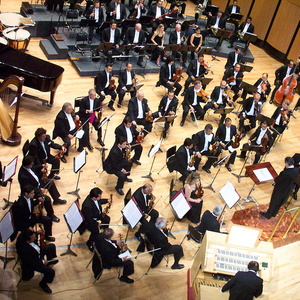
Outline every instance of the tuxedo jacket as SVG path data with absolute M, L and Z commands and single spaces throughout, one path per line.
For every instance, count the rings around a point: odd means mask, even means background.
M 111 30 L 110 32 L 111 28 L 110 27 L 103 29 L 102 38 L 102 42 L 108 42 L 106 43 L 110 42 L 110 36 Z M 114 45 L 118 44 L 119 46 L 120 42 L 120 31 L 117 27 L 115 30 L 115 32 Z
M 211 95 L 211 99 L 213 102 L 217 102 L 218 101 L 221 88 L 220 86 L 216 86 L 213 91 Z M 228 98 L 223 95 L 222 94 L 222 98 L 223 104 L 220 104 L 224 106 L 224 107 L 228 104 L 230 106 L 232 106 L 232 104 L 229 104 L 227 99 Z
M 122 136 L 126 138 L 127 140 L 127 135 L 124 123 L 120 124 L 115 130 L 116 142 Z M 131 134 L 132 132 L 133 140 L 131 144 L 135 144 L 136 143 L 136 139 L 139 134 L 140 133 L 136 130 L 136 126 L 132 124 L 130 128 Z
M 242 112 L 246 112 L 245 113 L 249 112 L 251 108 L 254 101 L 254 98 L 252 97 L 250 97 L 246 99 L 243 103 L 243 107 Z M 258 112 L 257 110 L 255 114 L 255 110 L 254 108 L 254 113 L 255 117 L 259 112 L 259 110 L 258 108 Z
M 176 45 L 177 43 L 177 33 L 175 29 L 170 32 L 169 40 L 169 44 L 171 44 Z M 180 38 L 184 37 L 184 33 L 181 29 L 180 34 Z M 180 44 L 184 43 L 184 41 L 182 42 L 180 42 Z M 184 39 L 185 41 L 185 38 Z
M 29 151 L 28 155 L 32 156 L 34 159 L 34 165 L 40 166 L 43 164 L 43 160 L 46 159 L 46 155 L 44 149 L 41 144 L 37 137 L 34 137 L 30 143 L 29 147 Z M 57 149 L 61 150 L 62 149 L 61 145 L 55 143 L 51 140 L 49 135 L 46 135 L 46 138 L 44 142 L 45 149 L 48 157 L 51 155 L 50 152 L 50 148 Z
M 104 91 L 105 87 L 107 83 L 107 79 L 106 72 L 105 70 L 99 72 L 96 78 L 96 89 L 98 94 L 103 91 Z M 109 80 L 111 79 L 112 75 L 113 74 L 109 74 Z
M 115 9 L 116 5 L 115 7 L 115 3 L 117 2 L 113 1 L 111 2 L 110 2 L 107 8 L 107 12 L 106 10 L 107 16 L 107 20 L 111 20 L 115 18 L 115 14 L 114 16 L 112 13 Z M 126 10 L 125 5 L 121 3 L 120 6 L 120 18 L 121 20 L 126 19 Z
M 132 5 L 129 9 L 130 11 L 130 15 L 132 15 L 135 10 L 135 6 L 137 2 L 138 1 L 134 1 Z M 146 13 L 145 3 L 143 8 L 142 9 L 139 5 L 139 7 L 141 10 L 141 16 Z M 137 14 L 136 15 L 137 17 Z
M 235 51 L 233 51 L 229 53 L 225 67 L 225 69 L 232 68 L 233 68 L 235 60 Z M 244 63 L 245 61 L 242 53 L 239 53 L 237 59 L 237 63 L 241 63 L 240 62 Z
M 197 60 L 192 60 L 189 64 L 187 70 L 187 72 L 186 72 L 190 77 L 192 76 L 196 77 L 197 71 Z M 203 65 L 200 65 L 199 76 L 197 77 L 204 77 L 204 75 L 206 72 L 206 70 Z
M 62 109 L 57 115 L 55 120 L 54 122 L 53 139 L 54 139 L 59 136 L 62 137 L 63 137 L 67 136 L 70 132 L 70 126 L 66 115 L 64 111 Z M 75 120 L 75 117 L 74 118 Z
M 229 5 L 226 10 L 225 12 L 227 16 L 230 16 L 232 11 L 233 5 Z M 240 13 L 240 7 L 238 6 L 236 6 L 236 13 Z
M 194 142 L 194 146 L 196 146 L 196 151 L 201 153 L 205 145 L 205 132 L 206 131 L 202 130 L 192 136 L 192 138 Z M 212 136 L 213 135 L 211 140 L 208 144 L 208 150 L 210 145 L 214 144 L 215 140 L 214 139 L 214 135 L 212 132 Z
M 157 5 L 155 4 L 153 5 L 152 5 L 148 11 L 148 12 L 147 14 L 151 16 L 155 17 L 156 13 L 156 7 Z M 159 8 L 161 9 L 161 15 L 167 14 L 166 13 L 166 9 L 163 7 Z
M 197 4 L 203 4 L 204 0 L 198 0 Z M 207 2 L 207 6 L 211 5 L 211 0 L 208 0 Z
M 185 94 L 184 99 L 182 103 L 182 105 L 192 105 L 194 101 L 194 86 L 192 86 L 188 88 Z M 197 95 L 197 103 L 199 104 L 200 102 L 205 103 L 205 102 L 202 97 L 201 97 Z
M 84 217 L 85 222 L 87 223 L 87 227 L 90 227 L 95 229 L 96 231 L 98 228 L 98 224 L 97 220 L 101 220 L 102 209 L 101 205 L 107 203 L 109 199 L 100 199 L 98 202 L 97 200 L 100 211 L 98 209 L 96 205 L 94 200 L 88 195 L 84 201 L 82 205 L 82 209 L 81 210 Z
M 82 99 L 80 102 L 80 107 L 79 114 L 80 118 L 83 123 L 90 117 L 90 114 L 85 111 L 90 110 L 90 104 L 89 97 L 87 96 L 83 98 Z M 94 99 L 94 103 L 93 110 L 95 111 L 99 111 L 101 105 L 100 98 L 96 98 Z
M 267 89 L 265 93 L 265 95 L 269 95 L 271 91 L 271 86 L 269 82 L 267 80 L 266 84 L 267 82 Z M 255 82 L 254 86 L 258 87 L 262 82 L 263 81 L 261 78 L 259 79 Z
M 101 7 L 99 7 L 99 15 L 98 22 L 97 22 L 94 24 L 98 27 L 103 23 L 104 19 L 104 15 L 103 8 Z M 90 17 L 91 14 L 94 13 L 95 8 L 93 6 L 89 8 L 86 14 L 86 17 L 89 19 L 95 19 L 95 17 Z
M 168 96 L 164 96 L 161 100 L 158 107 L 158 110 L 163 116 L 166 115 L 171 111 L 176 112 L 178 104 L 178 100 L 174 95 L 174 97 L 170 103 L 167 109 L 167 111 L 165 111 L 165 109 L 167 102 Z
M 127 115 L 131 117 L 131 119 L 135 121 L 137 120 L 138 112 L 138 102 L 136 101 L 140 101 L 136 98 L 138 97 L 134 97 L 129 101 Z M 148 103 L 147 99 L 143 98 L 142 102 L 143 114 L 143 118 L 145 118 L 145 113 L 149 111 Z
M 223 124 L 219 126 L 216 133 L 216 137 L 220 139 L 219 140 L 223 142 L 223 143 L 225 142 L 226 134 L 226 126 L 227 125 Z M 237 133 L 236 127 L 235 125 L 231 125 L 230 128 L 230 141 Z
M 209 18 L 207 25 L 207 28 L 211 28 L 210 27 L 215 25 L 217 18 L 217 16 L 212 16 L 214 17 Z M 223 29 L 225 29 L 226 19 L 226 18 L 222 16 L 220 19 L 218 28 Z
M 288 67 L 289 66 L 286 65 L 282 66 L 275 71 L 275 74 L 276 80 L 280 80 L 282 82 L 285 77 L 286 77 L 286 74 Z M 292 73 L 292 70 L 291 70 L 289 75 L 293 74 Z
M 125 44 L 133 44 L 135 33 L 135 28 L 129 28 L 126 35 L 125 40 Z M 144 30 L 141 30 L 139 33 L 138 45 L 144 45 L 145 43 L 145 34 Z
M 275 120 L 275 122 L 278 116 L 281 112 L 282 107 L 280 105 L 274 112 L 271 118 Z M 279 123 L 279 126 L 284 128 L 284 126 L 285 128 L 287 124 L 283 124 L 283 121 L 281 116 Z M 291 113 L 290 111 L 289 111 L 287 111 L 287 114 L 290 119 Z
M 127 79 L 127 71 L 126 69 L 122 71 L 121 70 L 119 77 L 118 93 L 119 91 L 120 93 L 120 90 L 124 87 L 126 87 Z M 131 74 L 131 79 L 135 78 L 134 77 L 134 73 L 135 74 L 133 70 L 129 73 Z
M 178 149 L 175 155 L 176 160 L 175 163 L 176 164 L 175 169 L 182 173 L 181 170 L 184 171 L 182 170 L 186 171 L 188 166 L 188 157 L 186 147 L 183 145 L 181 145 Z M 193 149 L 189 149 L 190 157 L 193 153 Z
M 23 187 L 26 185 L 31 185 L 34 187 L 35 191 L 35 198 L 38 198 L 42 196 L 42 194 L 40 190 L 42 183 L 40 178 L 42 166 L 41 165 L 39 166 L 34 166 L 32 169 L 32 170 L 36 175 L 39 179 L 39 182 L 37 182 L 35 178 L 22 166 L 21 167 L 19 170 L 18 176 L 18 180 L 20 185 L 21 190 L 21 194 L 23 194 Z
M 222 291 L 223 292 L 229 291 L 230 295 L 229 300 L 253 300 L 253 297 L 257 297 L 261 295 L 263 290 L 263 279 L 257 276 L 254 272 L 250 271 L 245 272 L 239 271 L 223 286 Z
M 200 224 L 196 228 L 198 231 L 202 233 L 202 236 L 203 238 L 206 231 L 207 230 L 215 232 L 220 232 L 220 224 L 215 216 L 208 210 L 206 210 L 202 216 Z
M 174 62 L 171 66 L 171 79 L 169 79 L 169 70 L 168 63 L 167 65 L 166 63 L 162 65 L 160 69 L 159 80 L 162 85 L 166 85 L 168 81 L 172 80 L 175 72 L 175 67 Z
M 232 68 L 230 69 L 226 69 L 226 71 L 224 73 L 223 80 L 227 80 L 227 78 L 234 76 L 234 69 Z M 236 86 L 240 86 L 241 83 L 244 76 L 242 72 L 240 70 L 237 74 L 236 79 L 237 77 L 236 82 Z
M 258 138 L 261 132 L 262 128 L 260 125 L 256 130 L 249 138 L 250 141 L 255 141 L 255 143 Z M 267 129 L 266 133 L 268 136 L 268 142 L 267 144 L 268 146 L 271 145 L 271 139 L 272 141 L 271 133 L 269 129 Z
M 254 25 L 250 24 L 247 30 L 248 33 L 254 33 Z M 248 23 L 244 22 L 239 26 L 239 30 L 243 31 L 243 29 L 244 29 L 246 24 Z
M 147 205 L 145 202 L 145 199 L 142 193 L 142 187 L 141 187 L 137 189 L 132 196 L 134 198 L 142 212 L 148 213 L 148 203 L 151 198 L 151 196 L 147 195 L 146 197 L 147 201 Z
M 122 170 L 124 163 L 126 161 L 125 154 L 125 153 L 122 149 L 122 152 L 116 143 L 115 143 L 111 149 L 108 156 L 104 162 L 104 169 L 107 173 L 112 174 L 114 173 Z

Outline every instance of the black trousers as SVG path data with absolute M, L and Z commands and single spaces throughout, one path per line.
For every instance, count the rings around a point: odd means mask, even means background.
M 46 209 L 47 213 L 47 216 L 42 216 L 38 218 L 36 218 L 36 222 L 35 220 L 34 225 L 37 223 L 39 223 L 43 224 L 44 229 L 45 233 L 45 237 L 53 236 L 52 235 L 52 219 L 48 213 L 47 209 Z M 45 203 L 45 208 L 46 208 L 46 204 Z M 53 216 L 53 213 L 52 214 Z
M 126 260 L 128 261 L 119 262 L 121 263 L 117 263 L 110 265 L 113 267 L 123 267 L 123 276 L 126 277 L 133 274 L 134 272 L 134 264 L 132 260 Z
M 285 127 L 282 127 L 278 125 L 274 124 L 273 127 L 276 130 L 274 130 L 271 128 L 269 129 L 273 131 L 272 136 L 273 141 L 272 144 L 272 146 L 275 141 L 278 135 L 277 131 L 278 132 L 281 134 L 282 134 L 285 129 Z
M 53 201 L 57 201 L 59 199 L 60 195 L 60 193 L 59 193 L 55 184 L 54 180 L 53 179 L 50 183 L 50 179 L 49 181 L 48 179 L 46 183 L 42 182 L 41 181 L 41 186 L 42 188 L 47 185 L 47 187 L 46 187 L 53 200 Z M 48 196 L 44 196 L 47 197 L 50 199 Z M 51 202 L 50 200 L 50 204 L 51 206 Z M 46 208 L 46 203 L 45 206 Z M 46 201 L 46 198 L 45 199 Z M 53 209 L 52 210 L 53 212 Z
M 60 136 L 66 145 L 66 148 L 67 150 L 65 154 L 68 155 L 69 148 L 71 144 L 71 140 L 68 136 Z M 79 140 L 79 149 L 84 147 L 85 146 L 84 143 L 85 141 L 83 137 L 82 138 L 77 140 Z M 69 134 L 73 135 L 76 131 L 76 129 L 75 129 L 69 132 L 71 133 Z M 74 141 L 75 143 L 75 139 L 72 139 Z
M 191 106 L 194 108 L 196 117 L 202 119 L 203 119 L 203 118 L 205 114 L 205 112 L 199 104 L 195 105 L 197 106 Z M 183 105 L 183 107 L 182 122 L 184 123 L 186 118 L 188 114 L 190 109 L 189 105 Z
M 128 90 L 134 85 L 126 85 L 126 87 L 127 91 L 126 91 L 122 88 L 119 89 L 118 96 L 119 98 L 118 103 L 121 105 L 125 95 Z M 130 92 L 130 95 L 132 99 L 135 96 L 135 92 L 133 91 L 134 92 Z
M 265 152 L 260 151 L 256 151 L 255 154 L 255 158 L 253 164 L 253 165 L 258 163 L 261 156 L 265 154 Z M 241 157 L 244 158 L 246 157 L 246 151 L 241 151 Z M 253 140 L 251 143 L 252 145 L 256 145 L 258 146 Z M 248 145 L 248 143 L 245 143 L 242 148 L 246 145 Z
M 104 88 L 104 90 L 103 90 L 106 96 L 108 95 L 111 96 L 111 100 L 109 102 L 108 106 L 111 106 L 112 107 L 116 99 L 117 95 L 115 91 L 113 90 L 108 89 L 110 88 Z M 105 98 L 105 96 L 101 95 L 101 91 L 97 90 L 99 91 L 96 91 L 97 93 L 100 97 L 100 102 L 102 102 Z
M 153 258 L 151 264 L 151 268 L 153 268 L 157 266 L 161 261 L 165 255 L 173 254 L 174 256 L 174 264 L 178 264 L 180 259 L 183 257 L 183 250 L 181 246 L 179 245 L 172 245 L 170 249 L 166 250 L 159 250 L 154 252 Z
M 214 107 L 213 102 L 208 102 L 204 107 L 204 109 L 205 113 L 206 113 L 208 109 L 218 110 Z M 221 118 L 219 122 L 219 125 L 223 124 L 224 121 L 226 117 L 226 114 L 221 114 Z M 223 108 L 226 106 L 224 105 L 219 105 L 219 108 Z
M 170 126 L 171 123 L 173 127 L 173 124 L 174 120 L 172 123 L 165 121 L 164 125 L 164 129 L 163 132 L 167 133 L 168 130 Z M 155 118 L 159 118 L 159 112 L 155 112 L 154 114 L 153 112 L 153 117 Z
M 60 160 L 58 159 L 54 159 L 56 158 L 52 155 L 50 153 L 46 161 L 49 164 L 51 164 L 51 171 L 49 175 L 50 178 L 52 178 L 55 174 L 59 172 L 60 166 Z M 54 168 L 54 172 L 53 170 Z
M 143 212 L 147 214 L 151 217 L 150 218 L 149 222 L 151 223 L 155 223 L 157 218 L 159 217 L 159 214 L 157 210 L 153 209 L 152 209 L 150 213 L 149 212 L 148 210 Z M 144 233 L 146 232 L 145 228 L 142 223 L 137 232 L 138 233 Z
M 182 4 L 178 6 L 178 8 L 181 7 L 181 11 L 180 14 L 185 14 L 186 4 L 187 3 L 182 3 Z M 175 7 L 176 6 L 175 2 L 172 2 L 171 6 L 170 7 L 171 12 Z
M 174 94 L 177 96 L 178 96 L 182 88 L 182 87 L 177 81 L 172 87 L 172 85 L 168 83 L 164 84 L 161 85 L 165 86 L 168 90 L 174 90 Z M 171 80 L 169 81 L 173 82 L 175 81 Z
M 90 133 L 89 122 L 87 122 L 83 127 L 83 129 L 85 133 L 83 137 L 82 136 L 82 140 L 81 144 L 83 147 L 87 147 L 90 143 Z M 91 125 L 93 126 L 97 133 L 97 140 L 99 143 L 102 139 L 102 128 L 97 128 L 99 127 L 99 123 L 94 120 L 92 124 Z M 83 122 L 84 123 L 85 119 Z
M 217 159 L 220 152 L 218 151 L 216 155 L 212 155 L 210 152 L 210 150 L 208 150 L 201 153 L 202 156 L 209 156 L 206 162 L 202 168 L 206 170 L 210 169 L 210 168 L 212 165 Z M 195 160 L 195 164 L 194 164 L 196 171 L 198 170 L 200 162 L 201 162 L 201 158 L 198 158 L 196 155 Z M 212 156 L 215 156 L 215 158 L 210 157 Z
M 118 189 L 122 189 L 124 185 L 125 179 L 126 179 L 128 175 L 123 174 L 120 170 L 115 171 L 111 172 L 107 171 L 107 173 L 116 175 L 118 178 L 116 188 Z M 132 162 L 127 162 L 127 161 L 121 164 L 123 165 L 119 166 L 124 169 L 128 172 L 130 172 L 132 166 Z
M 180 179 L 180 181 L 181 179 L 184 183 L 186 179 L 191 172 L 191 171 L 186 170 L 188 169 L 179 168 L 175 168 L 176 172 L 177 171 L 182 175 Z
M 132 157 L 132 161 L 136 161 L 140 159 L 143 149 L 142 145 L 140 144 L 136 144 L 134 140 L 131 144 L 134 145 L 136 145 L 132 147 L 131 150 L 134 151 L 134 156 Z
M 146 120 L 144 119 L 136 119 L 136 123 L 139 125 L 143 125 L 144 127 L 148 132 L 144 132 L 144 136 L 146 136 L 148 133 L 149 132 L 153 131 L 152 130 L 152 123 L 150 122 L 146 122 Z
M 248 116 L 247 114 L 245 119 L 242 114 L 239 121 L 239 130 L 244 133 L 245 133 L 251 130 L 251 129 L 256 127 L 256 116 Z M 250 125 L 245 126 L 244 123 L 247 118 L 250 122 Z
M 226 162 L 227 167 L 228 166 L 231 164 L 234 164 L 237 152 L 237 151 L 230 152 L 229 150 L 230 154 L 231 153 L 230 159 L 229 157 L 227 164 Z M 229 145 L 224 148 L 221 146 L 223 148 L 221 149 L 228 150 Z M 223 142 L 226 146 L 226 141 L 224 141 Z
M 90 226 L 89 223 L 86 222 L 86 227 L 91 233 L 89 238 L 87 242 L 88 245 L 92 245 L 93 243 L 96 239 L 99 234 L 99 227 L 94 226 Z M 104 224 L 109 224 L 110 222 L 110 217 L 108 215 L 104 216 L 100 215 L 102 216 L 99 216 L 98 220 L 102 220 L 100 221 Z M 100 227 L 104 229 L 109 227 L 109 225 L 104 225 Z

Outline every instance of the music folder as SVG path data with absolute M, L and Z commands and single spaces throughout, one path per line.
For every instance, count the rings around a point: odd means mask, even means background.
M 235 188 L 229 180 L 226 184 L 219 192 L 220 195 L 228 207 L 231 209 L 241 198 L 239 194 L 236 190 Z
M 182 190 L 182 188 L 170 201 L 171 206 L 177 217 L 177 218 L 182 219 L 191 208 L 191 204 L 189 202 L 186 198 Z
M 134 198 L 135 197 L 132 197 L 125 206 L 121 212 L 129 225 L 130 225 L 131 228 L 134 228 L 143 216 L 143 214 L 136 201 Z

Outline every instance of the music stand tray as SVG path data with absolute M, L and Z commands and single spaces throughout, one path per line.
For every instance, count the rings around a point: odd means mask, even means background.
M 189 45 L 184 45 L 180 47 L 179 50 L 179 51 L 184 52 L 194 52 L 196 48 L 196 47 Z
M 210 55 L 213 49 L 212 47 L 204 47 L 206 48 L 201 48 L 199 53 L 203 54 L 207 54 Z
M 242 89 L 246 90 L 248 93 L 253 94 L 251 93 L 256 93 L 257 91 L 257 87 L 248 83 L 244 81 L 242 81 L 240 87 Z
M 102 43 L 98 45 L 97 50 L 100 51 L 108 51 L 112 48 L 114 44 L 113 43 L 105 42 L 106 43 Z
M 256 120 L 261 121 L 266 121 L 268 126 L 270 126 L 274 124 L 275 122 L 275 120 L 262 114 L 258 114 L 256 118 Z
M 243 37 L 243 41 L 247 43 L 247 46 L 250 42 L 255 43 L 257 39 L 257 35 L 255 34 L 250 33 L 246 32 Z
M 96 20 L 94 19 L 81 19 L 79 25 L 81 27 L 94 27 L 96 22 Z
M 213 112 L 215 113 L 213 114 L 227 114 L 233 111 L 234 107 L 225 107 L 221 108 L 219 108 Z
M 230 19 L 240 21 L 243 17 L 243 15 L 238 13 L 233 13 L 227 18 Z
M 166 45 L 164 49 L 164 51 L 168 51 L 177 52 L 181 46 L 182 45 L 178 45 L 168 44 L 170 45 Z
M 178 115 L 171 115 L 173 116 L 165 115 L 167 116 L 163 116 L 158 118 L 153 122 L 158 123 L 168 121 L 168 122 L 172 122 L 177 116 Z
M 134 92 L 139 90 L 144 84 L 136 84 L 136 85 L 134 88 L 133 86 L 127 91 L 130 92 Z
M 125 19 L 123 22 L 122 20 L 121 27 L 127 28 L 126 27 L 128 28 L 131 27 L 135 27 L 136 22 L 137 23 L 136 19 Z
M 101 31 L 107 28 L 111 25 L 111 22 L 110 21 L 107 21 L 103 22 L 99 29 Z
M 151 26 L 150 24 L 154 18 L 154 16 L 142 15 L 139 20 L 139 21 L 142 25 L 146 25 Z
M 212 5 L 207 5 L 206 9 L 205 10 L 206 13 L 209 13 L 210 12 L 213 16 L 218 12 L 219 8 L 218 6 Z
M 153 44 L 146 44 L 144 50 L 147 52 L 154 51 L 158 46 L 159 45 Z
M 242 73 L 245 72 L 251 72 L 253 68 L 253 66 L 248 65 L 244 64 L 240 64 L 241 68 L 240 70 Z
M 206 86 L 214 79 L 210 78 L 206 78 L 202 77 L 203 78 L 199 78 L 196 80 L 200 80 L 202 84 L 202 85 L 206 85 Z

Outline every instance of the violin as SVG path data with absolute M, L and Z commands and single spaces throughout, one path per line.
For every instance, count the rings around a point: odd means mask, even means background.
M 176 82 L 180 82 L 180 81 L 182 77 L 183 69 L 182 71 L 182 66 L 180 66 L 180 67 L 176 69 L 175 74 L 173 76 L 173 82 L 174 80 L 176 84 Z
M 76 131 L 80 129 L 82 125 L 82 124 L 81 120 L 76 120 L 75 116 L 76 117 L 75 111 L 73 109 L 72 113 L 71 113 L 74 119 L 75 127 Z
M 95 116 L 95 121 L 96 123 L 100 123 L 102 118 L 102 111 L 100 108 L 100 111 L 96 112 L 95 111 L 96 118 Z
M 208 101 L 210 99 L 208 94 L 204 92 L 204 90 L 202 87 L 198 93 L 197 91 L 197 95 L 200 97 L 201 97 L 206 101 Z
M 226 81 L 227 83 L 231 83 L 235 81 L 236 80 L 241 80 L 244 78 L 236 78 L 233 76 L 231 76 L 227 78 Z
M 266 134 L 261 140 L 261 145 L 262 147 L 261 152 L 264 153 L 267 151 L 268 137 Z
M 40 238 L 40 249 L 43 251 L 45 251 L 46 247 L 45 243 L 45 239 L 44 230 L 41 224 L 39 224 L 39 226 L 41 230 L 40 234 L 39 232 Z
M 236 134 L 234 138 L 234 140 L 232 146 L 234 148 L 238 148 L 240 146 L 240 142 L 242 138 L 242 135 L 240 134 Z
M 223 91 L 223 96 L 229 100 L 227 101 L 233 101 L 234 92 L 229 88 Z
M 282 119 L 283 122 L 288 122 L 289 119 L 287 110 L 283 110 L 280 112 Z
M 266 82 L 262 82 L 261 85 L 261 89 L 264 94 L 267 90 L 267 83 Z
M 129 163 L 131 159 L 130 155 L 131 151 L 132 150 L 128 147 L 130 146 L 127 146 L 126 151 L 126 158 Z
M 152 193 L 151 196 L 151 197 L 148 202 L 148 212 L 153 208 L 155 197 Z
M 105 217 L 107 215 L 112 204 L 113 196 L 113 194 L 110 194 L 110 197 L 111 203 L 108 203 L 106 207 L 102 213 L 102 216 Z
M 145 119 L 146 122 L 153 122 L 153 118 L 152 111 L 148 111 L 150 112 L 146 112 L 145 115 L 146 116 Z
M 108 86 L 109 90 L 115 90 L 116 89 L 115 80 L 113 77 L 109 80 L 109 88 Z
M 198 198 L 202 198 L 204 194 L 204 191 L 200 182 L 198 186 L 197 184 L 197 189 L 195 193 L 195 194 Z
M 64 152 L 64 151 L 62 148 L 55 157 L 55 160 L 59 160 L 62 156 Z M 66 147 L 67 145 L 65 142 L 62 146 L 62 147 Z
M 42 171 L 43 173 L 42 179 L 44 183 L 46 183 L 48 179 L 47 170 L 47 168 L 45 167 L 43 167 L 44 171 Z M 46 164 L 46 161 L 47 160 L 43 159 L 43 164 L 47 165 Z
M 191 155 L 189 166 L 189 167 L 193 167 L 195 162 L 195 155 Z
M 204 60 L 199 64 L 204 67 L 207 73 L 206 74 L 208 73 L 209 70 L 212 74 L 214 74 L 212 70 L 211 71 L 211 67 L 207 64 L 206 65 L 205 60 Z
M 216 141 L 212 146 L 212 149 L 210 150 L 210 154 L 214 156 L 217 155 L 218 150 L 218 146 Z
M 128 250 L 128 249 L 127 245 L 123 239 L 123 235 L 121 234 L 119 234 L 119 237 L 120 241 L 119 246 L 121 250 L 121 254 L 122 253 Z
M 144 137 L 144 133 L 140 132 L 137 137 L 136 142 L 136 144 L 141 144 L 143 141 Z

